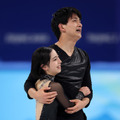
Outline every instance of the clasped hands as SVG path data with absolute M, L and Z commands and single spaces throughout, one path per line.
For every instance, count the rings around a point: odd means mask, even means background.
M 47 104 L 51 104 L 53 102 L 57 95 L 57 92 L 56 91 L 50 92 L 44 92 L 50 90 L 50 87 L 44 87 L 46 88 L 42 88 L 37 91 L 36 100 L 40 102 L 40 103 Z M 74 102 L 75 104 L 75 106 L 67 108 L 65 111 L 66 113 L 71 114 L 72 114 L 84 108 L 89 102 L 89 98 L 85 97 L 87 98 L 85 98 L 82 100 L 76 99 L 70 100 L 70 102 Z M 85 86 L 83 87 L 81 87 L 79 91 L 83 92 L 84 96 L 86 96 L 90 94 L 91 92 L 89 88 Z

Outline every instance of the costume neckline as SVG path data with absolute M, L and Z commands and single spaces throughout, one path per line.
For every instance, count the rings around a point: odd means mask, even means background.
M 62 51 L 67 55 L 67 57 L 71 58 L 73 55 L 75 51 L 75 46 L 72 54 L 70 57 L 62 48 L 61 48 L 57 45 L 55 43 L 54 45 Z
M 42 79 L 48 79 L 52 81 L 54 81 L 55 76 L 54 76 L 47 74 L 43 76 L 42 75 Z

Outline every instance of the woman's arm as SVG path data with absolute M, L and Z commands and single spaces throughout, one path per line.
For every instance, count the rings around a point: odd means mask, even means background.
M 56 91 L 52 92 L 44 92 L 49 90 L 52 88 L 48 87 L 44 87 L 46 88 L 42 88 L 37 91 L 35 90 L 37 89 L 31 88 L 28 90 L 28 93 L 30 97 L 35 99 L 41 103 L 45 104 L 49 104 L 53 102 L 56 97 L 57 93 Z
M 61 104 L 65 109 L 69 107 L 72 107 L 76 104 L 74 102 L 70 102 L 69 100 L 64 93 L 64 91 L 60 83 L 54 82 L 50 82 L 49 86 L 52 88 L 48 91 L 57 91 L 57 95 L 58 93 L 57 97 L 56 97 Z

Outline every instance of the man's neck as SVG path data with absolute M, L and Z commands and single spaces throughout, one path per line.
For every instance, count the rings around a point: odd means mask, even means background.
M 71 56 L 73 53 L 76 42 L 72 41 L 73 40 L 62 39 L 60 38 L 58 42 L 54 43 L 68 54 L 68 56 Z

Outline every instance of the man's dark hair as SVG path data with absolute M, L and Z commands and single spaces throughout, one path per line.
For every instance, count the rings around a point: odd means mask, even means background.
M 81 21 L 81 15 L 80 11 L 75 8 L 71 7 L 66 7 L 62 8 L 57 11 L 53 14 L 53 17 L 51 22 L 51 26 L 54 33 L 58 40 L 60 36 L 60 34 L 61 34 L 59 29 L 58 26 L 60 23 L 65 24 L 67 24 L 69 18 L 72 17 L 73 14 L 76 14 L 80 19 Z

